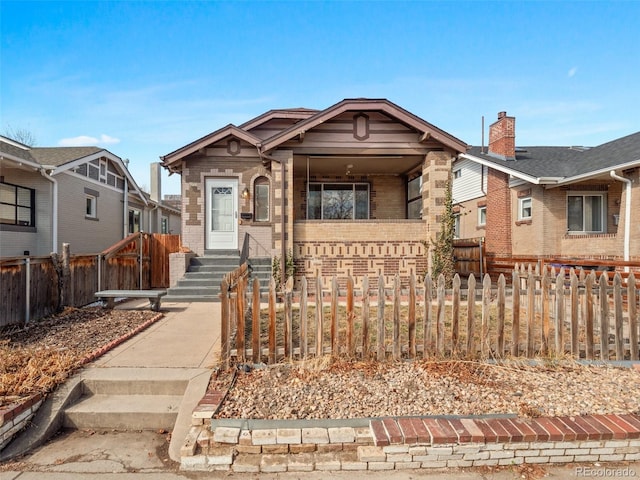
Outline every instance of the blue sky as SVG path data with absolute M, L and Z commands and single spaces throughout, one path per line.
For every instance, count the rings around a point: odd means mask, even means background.
M 9 128 L 30 130 L 40 146 L 95 144 L 131 161 L 130 170 L 140 185 L 149 187 L 149 162 L 229 123 L 239 124 L 272 108 L 301 107 L 323 109 L 347 97 L 386 98 L 470 144 L 481 144 L 481 116 L 490 124 L 503 109 L 517 118 L 517 145 L 596 145 L 640 130 L 640 41 L 638 35 L 639 2 L 337 2 L 172 2 L 168 1 L 40 2 L 1 0 L 0 132 Z M 163 179 L 163 194 L 180 193 L 178 176 Z

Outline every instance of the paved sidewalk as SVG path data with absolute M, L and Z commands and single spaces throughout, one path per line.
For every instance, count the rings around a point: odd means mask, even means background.
M 165 317 L 96 360 L 88 367 L 141 367 L 192 368 L 213 368 L 220 352 L 220 303 L 177 303 L 163 302 L 161 310 Z M 119 305 L 117 309 L 148 308 L 148 301 L 129 301 Z

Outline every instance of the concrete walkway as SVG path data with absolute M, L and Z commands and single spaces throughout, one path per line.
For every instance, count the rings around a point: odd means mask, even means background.
M 172 461 L 180 461 L 180 447 L 190 428 L 192 411 L 205 393 L 212 370 L 219 356 L 220 344 L 220 303 L 174 303 L 166 302 L 161 306 L 164 317 L 141 332 L 88 365 L 75 377 L 69 380 L 68 384 L 76 383 L 82 378 L 99 376 L 104 379 L 125 380 L 131 375 L 131 382 L 142 377 L 146 379 L 183 377 L 188 384 L 181 402 L 169 445 L 168 455 Z M 54 398 L 53 407 L 40 409 L 32 422 L 36 425 L 57 425 L 60 409 L 65 403 Z M 23 451 L 41 443 L 37 428 L 28 431 L 8 446 L 7 450 Z M 34 458 L 56 456 L 59 462 L 61 453 L 54 440 L 37 449 L 29 456 Z M 149 309 L 148 301 L 133 300 L 117 305 L 118 310 Z M 80 441 L 75 452 L 65 445 L 63 457 L 77 458 L 86 453 L 87 445 Z M 65 388 L 61 388 L 59 394 L 64 395 Z M 166 375 L 161 374 L 166 368 Z
M 163 302 L 161 310 L 165 317 L 136 336 L 107 353 L 92 363 L 89 367 L 134 367 L 147 368 L 154 367 L 177 368 L 214 368 L 220 349 L 220 303 L 175 303 Z M 119 305 L 118 309 L 148 308 L 148 301 L 130 301 Z

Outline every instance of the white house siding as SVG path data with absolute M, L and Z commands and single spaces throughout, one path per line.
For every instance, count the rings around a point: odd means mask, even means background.
M 479 217 L 478 213 L 479 205 L 486 205 L 486 195 L 487 181 L 486 168 L 484 176 L 482 173 L 484 167 L 481 165 L 466 159 L 459 159 L 454 162 L 452 169 L 454 176 L 452 184 L 452 196 L 454 205 L 458 206 L 459 220 L 459 226 L 458 237 L 463 239 L 468 238 L 485 237 L 485 227 L 478 224 Z M 455 172 L 460 171 L 459 177 L 455 179 Z
M 455 160 L 452 169 L 453 172 L 460 171 L 460 176 L 457 178 L 454 177 L 452 185 L 452 195 L 454 204 L 485 196 L 487 184 L 487 178 L 486 171 L 483 177 L 482 172 L 483 166 L 479 164 L 466 159 Z
M 62 249 L 62 243 L 70 243 L 71 253 L 98 253 L 117 242 L 123 238 L 123 192 L 96 182 L 83 181 L 74 176 L 64 174 L 56 175 L 59 185 L 59 195 L 58 246 Z M 87 218 L 85 214 L 86 202 L 85 188 L 96 191 L 99 195 L 97 199 L 97 220 Z
M 0 228 L 0 257 L 21 256 L 27 250 L 31 256 L 47 255 L 52 251 L 51 228 L 51 182 L 42 177 L 39 172 L 7 168 L 3 168 L 2 173 L 5 182 L 29 188 L 35 189 L 35 225 L 36 231 L 27 231 L 4 225 Z

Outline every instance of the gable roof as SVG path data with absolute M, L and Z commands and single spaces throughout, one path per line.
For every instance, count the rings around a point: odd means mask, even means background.
M 81 147 L 34 147 L 30 150 L 32 155 L 41 165 L 61 166 L 72 161 L 92 155 L 99 152 L 107 152 L 106 150 L 93 146 L 85 146 Z
M 163 166 L 168 168 L 171 164 L 179 161 L 184 157 L 189 155 L 211 144 L 221 140 L 229 136 L 232 136 L 245 141 L 251 145 L 258 146 L 262 140 L 258 137 L 232 124 L 228 125 L 188 144 L 164 156 L 160 156 Z
M 29 147 L 5 137 L 0 136 L 0 158 L 6 158 L 17 163 L 24 163 L 37 170 L 50 170 L 49 175 L 54 176 L 71 169 L 81 164 L 103 157 L 107 158 L 118 165 L 136 194 L 147 204 L 145 197 L 131 174 L 121 158 L 105 149 L 93 146 L 79 147 Z
M 263 150 L 267 152 L 290 139 L 328 120 L 348 111 L 377 111 L 382 112 L 423 133 L 428 133 L 434 139 L 458 152 L 463 152 L 469 147 L 466 143 L 429 123 L 386 99 L 372 99 L 361 98 L 357 99 L 346 99 L 308 118 L 273 136 L 263 143 Z
M 557 185 L 575 182 L 607 173 L 612 170 L 621 170 L 640 166 L 640 131 L 591 148 L 538 146 L 516 148 L 516 160 L 508 160 L 502 159 L 488 153 L 482 153 L 480 147 L 473 147 L 460 156 L 519 178 L 531 183 Z
M 292 108 L 290 109 L 276 109 L 270 110 L 240 125 L 239 128 L 249 131 L 273 119 L 297 119 L 302 120 L 310 117 L 318 112 L 318 110 L 305 108 Z
M 255 146 L 259 155 L 263 157 L 269 157 L 269 153 L 283 143 L 308 130 L 345 112 L 352 111 L 372 111 L 381 112 L 424 134 L 426 138 L 430 138 L 457 152 L 464 152 L 469 147 L 466 143 L 431 124 L 386 99 L 373 99 L 360 98 L 356 99 L 346 99 L 324 110 L 317 110 L 305 108 L 275 109 L 264 113 L 238 126 L 231 124 L 202 137 L 170 153 L 160 157 L 163 166 L 173 172 L 179 170 L 179 162 L 185 157 L 211 144 L 221 140 L 228 136 L 233 136 Z M 289 127 L 281 130 L 266 139 L 260 138 L 249 131 L 276 119 L 298 120 Z

